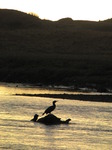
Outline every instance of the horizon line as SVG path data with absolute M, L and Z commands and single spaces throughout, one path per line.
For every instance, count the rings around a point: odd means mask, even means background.
M 112 19 L 112 18 L 101 19 L 100 21 L 100 19 L 98 20 L 90 19 L 92 20 L 88 19 L 74 19 L 71 17 L 70 16 L 66 17 L 61 17 L 58 19 L 52 19 L 46 18 L 42 18 L 36 13 L 32 11 L 27 12 L 22 10 L 15 9 L 7 8 L 0 8 L 2 10 L 9 10 L 21 12 L 26 14 L 31 15 L 38 18 L 42 20 L 44 20 L 48 21 L 46 20 L 54 22 L 59 21 L 63 19 L 67 19 L 67 18 L 72 20 L 73 21 L 84 21 L 97 22 L 103 21 L 107 20 Z

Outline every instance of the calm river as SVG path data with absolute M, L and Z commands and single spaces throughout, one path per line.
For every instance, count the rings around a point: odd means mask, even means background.
M 3 150 L 62 150 L 112 150 L 112 103 L 87 102 L 75 100 L 57 99 L 57 106 L 53 113 L 57 116 L 63 119 L 71 118 L 71 121 L 69 125 L 53 125 L 49 126 L 37 123 L 34 123 L 30 121 L 35 113 L 41 115 L 46 108 L 51 105 L 54 99 L 48 98 L 33 97 L 23 96 L 15 96 L 11 94 L 20 93 L 28 93 L 32 94 L 43 93 L 43 94 L 47 92 L 52 93 L 59 93 L 63 91 L 41 90 L 37 88 L 12 86 L 1 85 L 0 88 L 0 149 Z

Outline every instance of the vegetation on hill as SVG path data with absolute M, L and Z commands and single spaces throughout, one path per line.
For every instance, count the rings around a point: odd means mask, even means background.
M 0 81 L 11 82 L 18 82 L 39 84 L 39 83 L 43 84 L 70 85 L 74 85 L 74 87 L 84 86 L 88 86 L 100 88 L 103 87 L 112 88 L 112 22 L 104 21 L 97 22 L 85 21 L 74 21 L 69 18 L 62 19 L 54 22 L 46 20 L 42 20 L 35 16 L 24 13 L 18 11 L 10 10 L 0 10 Z

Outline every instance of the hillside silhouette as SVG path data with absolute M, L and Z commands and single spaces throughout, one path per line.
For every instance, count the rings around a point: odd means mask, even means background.
M 87 86 L 96 87 L 98 88 L 103 87 L 112 88 L 112 23 L 111 19 L 106 20 L 97 22 L 91 21 L 75 21 L 70 18 L 64 18 L 57 21 L 42 20 L 35 16 L 21 12 L 13 10 L 5 10 L 1 9 L 0 12 L 0 75 L 0 82 L 15 82 L 40 84 L 63 85 L 74 85 L 74 87 Z

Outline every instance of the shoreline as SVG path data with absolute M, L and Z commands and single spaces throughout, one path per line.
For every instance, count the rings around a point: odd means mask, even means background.
M 17 96 L 26 96 L 39 97 L 54 98 L 64 99 L 75 100 L 86 101 L 97 102 L 101 102 L 112 103 L 112 95 L 91 95 L 77 94 L 14 94 Z
M 84 93 L 82 92 L 87 93 L 102 93 L 100 94 L 104 93 L 108 93 L 112 94 L 112 89 L 102 87 L 102 89 L 93 88 L 84 86 L 82 87 L 77 87 L 77 88 L 72 85 L 68 86 L 64 85 L 51 85 L 39 84 L 25 83 L 5 82 L 0 82 L 0 86 L 3 85 L 1 86 L 11 87 L 26 88 L 35 88 L 39 89 L 37 88 L 41 89 L 54 90 L 64 91 L 73 92 L 79 92 Z
M 83 89 L 79 90 L 72 89 L 70 86 L 70 88 L 62 86 L 58 86 L 54 87 L 52 86 L 48 86 L 42 85 L 44 86 L 39 86 L 35 85 L 37 86 L 30 84 L 14 83 L 6 83 L 0 82 L 0 85 L 3 86 L 10 88 L 10 87 L 13 88 L 11 87 L 18 89 L 25 89 L 23 88 L 27 89 L 31 88 L 33 91 L 33 89 L 40 90 L 38 89 L 44 90 L 48 90 L 47 93 L 41 93 L 41 91 L 37 93 L 36 92 L 36 91 L 32 93 L 27 93 L 27 90 L 24 94 L 24 91 L 20 92 L 22 93 L 19 93 L 16 91 L 17 92 L 10 95 L 22 96 L 26 96 L 39 97 L 56 98 L 62 99 L 77 100 L 83 101 L 100 102 L 107 102 L 111 103 L 112 101 L 112 93 L 106 92 L 102 93 L 104 92 L 99 92 L 91 90 L 88 88 Z M 54 91 L 53 93 L 50 93 L 50 91 Z M 55 93 L 55 91 L 59 91 L 58 93 Z

